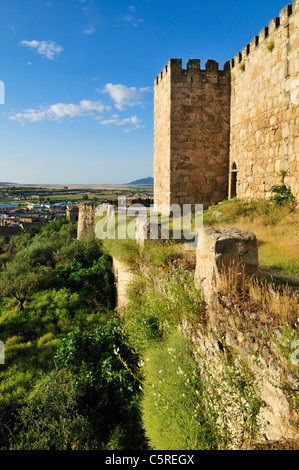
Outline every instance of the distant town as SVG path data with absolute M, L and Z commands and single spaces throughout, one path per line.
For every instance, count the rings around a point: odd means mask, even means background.
M 0 239 L 5 239 L 6 241 L 22 232 L 29 233 L 48 224 L 62 217 L 71 222 L 78 222 L 79 203 L 83 201 L 91 201 L 101 203 L 108 203 L 115 205 L 119 196 L 125 196 L 127 199 L 127 205 L 129 206 L 134 203 L 141 203 L 148 206 L 153 202 L 153 189 L 151 185 L 148 186 L 140 184 L 138 187 L 138 181 L 126 185 L 104 186 L 55 186 L 51 187 L 41 186 L 28 186 L 14 185 L 10 183 L 0 183 Z

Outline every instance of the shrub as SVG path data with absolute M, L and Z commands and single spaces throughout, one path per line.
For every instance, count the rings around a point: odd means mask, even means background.
M 42 385 L 28 402 L 19 409 L 16 414 L 16 422 L 9 450 L 59 450 L 86 449 L 88 440 L 91 434 L 90 424 L 84 415 L 78 410 L 78 401 L 79 397 L 74 383 L 70 381 L 65 372 L 61 372 L 53 371 L 44 381 Z
M 283 184 L 279 185 L 274 185 L 271 187 L 271 191 L 274 195 L 270 199 L 279 206 L 285 206 L 292 207 L 294 204 L 296 200 L 295 196 L 291 193 L 291 188 L 285 185 L 286 184 Z
M 66 267 L 57 269 L 57 283 L 59 287 L 64 287 L 68 289 L 72 292 L 79 292 L 83 303 L 98 308 L 114 308 L 115 304 L 114 277 L 112 267 L 112 260 L 110 256 L 106 254 L 102 254 L 98 259 L 88 260 L 77 261 L 76 256 L 72 263 Z
M 80 403 L 91 423 L 97 439 L 105 445 L 109 444 L 110 434 L 115 439 L 118 433 L 118 445 L 134 448 L 144 445 L 143 435 L 140 426 L 139 409 L 138 405 L 140 389 L 139 367 L 138 362 L 140 357 L 129 347 L 120 327 L 120 321 L 115 319 L 109 321 L 91 333 L 85 333 L 77 329 L 68 335 L 59 345 L 55 357 L 55 361 L 59 369 L 63 368 L 69 371 L 74 379 L 75 383 L 79 388 L 81 397 Z M 121 435 L 124 442 L 119 442 Z M 118 430 L 122 429 L 123 432 L 115 432 Z

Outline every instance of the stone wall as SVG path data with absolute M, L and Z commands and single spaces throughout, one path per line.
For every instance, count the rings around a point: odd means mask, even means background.
M 195 283 L 200 291 L 207 305 L 207 319 L 205 328 L 197 328 L 195 324 L 189 331 L 190 338 L 201 359 L 202 366 L 209 367 L 215 379 L 221 375 L 225 357 L 233 352 L 237 355 L 236 363 L 242 362 L 248 366 L 248 373 L 254 380 L 257 396 L 264 402 L 258 421 L 260 431 L 257 437 L 259 442 L 287 440 L 298 440 L 299 418 L 290 391 L 298 389 L 299 380 L 290 362 L 283 358 L 272 335 L 283 345 L 285 341 L 278 328 L 274 329 L 261 322 L 261 316 L 254 301 L 243 303 L 241 299 L 230 298 L 230 293 L 221 294 L 222 285 L 221 281 L 223 275 L 229 275 L 228 270 L 234 269 L 234 280 L 241 279 L 245 275 L 245 283 L 259 276 L 257 241 L 255 234 L 228 227 L 229 228 L 210 228 L 204 229 L 203 238 L 199 243 L 196 255 Z M 236 442 L 240 443 L 242 432 L 238 427 L 238 404 L 236 399 L 236 406 L 230 409 L 228 418 L 234 428 Z M 235 393 L 228 388 L 223 382 L 223 393 Z
M 155 205 L 160 207 L 163 204 L 170 205 L 170 151 L 171 102 L 171 96 L 170 73 L 169 74 L 167 65 L 155 80 L 154 95 L 154 199 Z
M 271 195 L 270 190 L 271 186 L 280 183 L 276 173 L 282 170 L 290 172 L 284 181 L 290 185 L 294 194 L 299 198 L 299 20 L 299 1 L 295 0 L 292 5 L 287 5 L 280 13 L 279 17 L 272 19 L 267 26 L 244 47 L 231 61 L 231 121 L 230 144 L 230 169 L 237 168 L 237 195 L 241 198 L 266 198 Z M 231 175 L 229 194 L 234 196 L 234 188 L 230 185 L 235 175 Z
M 78 240 L 82 240 L 85 237 L 94 232 L 95 226 L 95 214 L 98 203 L 88 202 L 83 202 L 78 205 L 79 211 L 78 215 L 77 238 Z
M 299 379 L 289 362 L 283 358 L 275 341 L 284 343 L 283 336 L 278 328 L 273 332 L 274 340 L 271 339 L 271 332 L 264 325 L 260 323 L 258 315 L 242 308 L 239 302 L 234 302 L 228 297 L 222 296 L 222 306 L 217 308 L 217 323 L 211 323 L 209 319 L 205 328 L 187 327 L 186 332 L 194 346 L 195 354 L 198 354 L 199 362 L 203 370 L 207 369 L 217 384 L 224 402 L 226 393 L 235 396 L 235 405 L 221 411 L 226 417 L 233 429 L 235 438 L 233 443 L 238 449 L 242 443 L 244 430 L 240 420 L 240 409 L 246 404 L 240 398 L 233 387 L 228 386 L 229 380 L 225 381 L 224 366 L 229 355 L 234 355 L 235 362 L 229 373 L 232 384 L 237 373 L 243 369 L 238 369 L 238 364 L 244 364 L 249 377 L 253 380 L 256 397 L 263 403 L 257 419 L 258 431 L 256 442 L 262 444 L 291 442 L 299 442 L 299 424 L 298 411 L 291 390 L 298 391 Z
M 168 206 L 172 204 L 207 204 L 216 203 L 227 197 L 228 186 L 229 132 L 230 80 L 229 64 L 225 64 L 225 70 L 219 70 L 217 62 L 210 60 L 206 61 L 206 69 L 201 71 L 200 60 L 188 60 L 186 70 L 182 68 L 182 59 L 171 59 L 161 73 L 156 79 L 154 95 L 155 107 L 154 144 L 154 177 L 155 185 L 154 199 L 156 208 L 160 209 L 163 205 Z
M 209 228 L 204 231 L 203 239 L 199 244 L 196 254 L 195 283 L 206 303 L 205 317 L 197 322 L 183 321 L 181 328 L 193 345 L 195 358 L 201 371 L 202 377 L 211 393 L 218 393 L 221 398 L 217 411 L 219 421 L 227 424 L 231 434 L 230 448 L 237 449 L 241 448 L 246 449 L 254 448 L 258 444 L 266 444 L 293 445 L 298 439 L 299 419 L 294 394 L 298 390 L 299 380 L 295 368 L 289 359 L 282 354 L 279 346 L 285 347 L 288 341 L 282 329 L 274 323 L 272 318 L 265 318 L 263 314 L 257 307 L 257 303 L 223 291 L 222 277 L 224 273 L 223 268 L 237 267 L 236 277 L 246 276 L 246 281 L 258 275 L 258 256 L 256 235 L 250 232 L 244 232 L 237 228 Z M 134 275 L 124 262 L 114 259 L 113 263 L 117 290 L 117 304 L 120 315 L 125 314 L 125 308 L 130 300 L 127 289 L 134 278 L 143 277 L 151 270 L 151 266 L 144 266 Z M 253 412 L 258 402 L 261 406 L 256 420 L 257 434 L 249 439 L 249 429 L 256 422 L 247 422 L 250 408 Z M 142 237 L 137 241 L 142 245 Z M 237 262 L 233 267 L 232 262 Z
M 224 71 L 219 71 L 217 62 L 208 60 L 204 71 L 200 67 L 200 60 L 194 59 L 188 61 L 186 70 L 182 68 L 182 59 L 170 59 L 155 81 L 154 95 L 154 202 L 157 209 L 165 213 L 171 204 L 213 204 L 229 197 L 251 198 L 270 198 L 271 186 L 280 183 L 278 173 L 282 170 L 287 173 L 285 183 L 291 186 L 292 192 L 299 198 L 299 1 L 293 0 L 292 5 L 288 5 L 229 62 L 224 63 Z

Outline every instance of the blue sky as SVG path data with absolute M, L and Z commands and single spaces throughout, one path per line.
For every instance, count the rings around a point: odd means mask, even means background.
M 217 60 L 222 68 L 223 64 L 241 50 L 286 5 L 288 1 L 270 0 L 243 2 L 235 0 L 204 2 L 200 0 L 134 0 L 0 0 L 0 79 L 5 85 L 5 104 L 0 104 L 0 181 L 37 184 L 118 184 L 153 175 L 153 80 L 170 58 L 182 58 L 184 66 L 188 58 L 200 58 L 203 64 L 208 59 Z

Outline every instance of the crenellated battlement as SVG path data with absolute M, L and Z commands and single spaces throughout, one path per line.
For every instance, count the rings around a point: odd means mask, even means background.
M 226 71 L 230 68 L 234 68 L 235 65 L 241 63 L 253 51 L 266 40 L 270 38 L 271 34 L 275 33 L 279 28 L 284 27 L 289 18 L 298 7 L 299 5 L 299 0 L 292 0 L 292 4 L 287 4 L 280 12 L 279 16 L 272 19 L 253 39 L 239 52 L 230 60 L 224 63 L 223 71 L 219 69 L 219 64 L 214 60 L 206 60 L 206 69 L 201 69 L 201 63 L 200 59 L 189 59 L 185 70 L 182 66 L 182 59 L 170 59 L 167 64 L 155 79 L 155 85 L 158 85 L 166 74 L 170 72 L 185 74 L 189 72 L 195 72 L 203 74 L 207 72 L 208 73 L 222 72 Z
M 200 59 L 188 59 L 185 70 L 182 65 L 182 59 L 177 59 L 173 58 L 169 60 L 167 64 L 155 79 L 155 85 L 159 84 L 165 75 L 173 73 L 184 75 L 191 73 L 197 73 L 201 74 L 210 73 L 218 73 L 225 72 L 239 64 L 255 50 L 259 46 L 266 40 L 269 40 L 272 34 L 276 32 L 279 28 L 284 27 L 289 18 L 298 7 L 299 3 L 299 0 L 292 0 L 292 4 L 288 4 L 281 10 L 279 16 L 272 19 L 252 40 L 239 52 L 230 60 L 224 63 L 223 70 L 219 69 L 219 65 L 217 61 L 213 60 L 207 60 L 205 64 L 205 69 L 201 69 L 201 63 Z
M 163 79 L 167 75 L 174 76 L 174 75 L 183 77 L 190 76 L 194 76 L 195 73 L 200 76 L 204 76 L 207 74 L 227 75 L 225 74 L 230 70 L 230 66 L 229 62 L 225 62 L 222 70 L 219 69 L 219 64 L 217 61 L 209 59 L 205 61 L 205 69 L 201 68 L 201 59 L 189 59 L 186 64 L 186 68 L 183 68 L 182 59 L 171 58 L 167 64 L 156 78 L 155 81 L 155 85 L 158 85 Z
M 280 12 L 279 16 L 274 18 L 260 31 L 258 35 L 253 38 L 248 44 L 229 61 L 231 68 L 234 68 L 236 64 L 239 64 L 247 57 L 258 47 L 265 41 L 270 39 L 272 34 L 284 27 L 289 20 L 289 18 L 298 7 L 299 3 L 299 0 L 293 0 L 291 4 L 286 5 Z
M 189 59 L 184 67 L 181 59 L 171 58 L 155 80 L 154 95 L 154 197 L 156 207 L 164 207 L 173 204 L 214 204 L 228 197 L 255 198 L 270 198 L 272 186 L 279 183 L 278 175 L 283 169 L 287 174 L 285 181 L 299 200 L 299 112 L 299 0 L 294 0 L 285 7 L 229 61 L 225 62 L 221 71 L 216 60 L 207 60 L 203 66 L 199 59 Z

